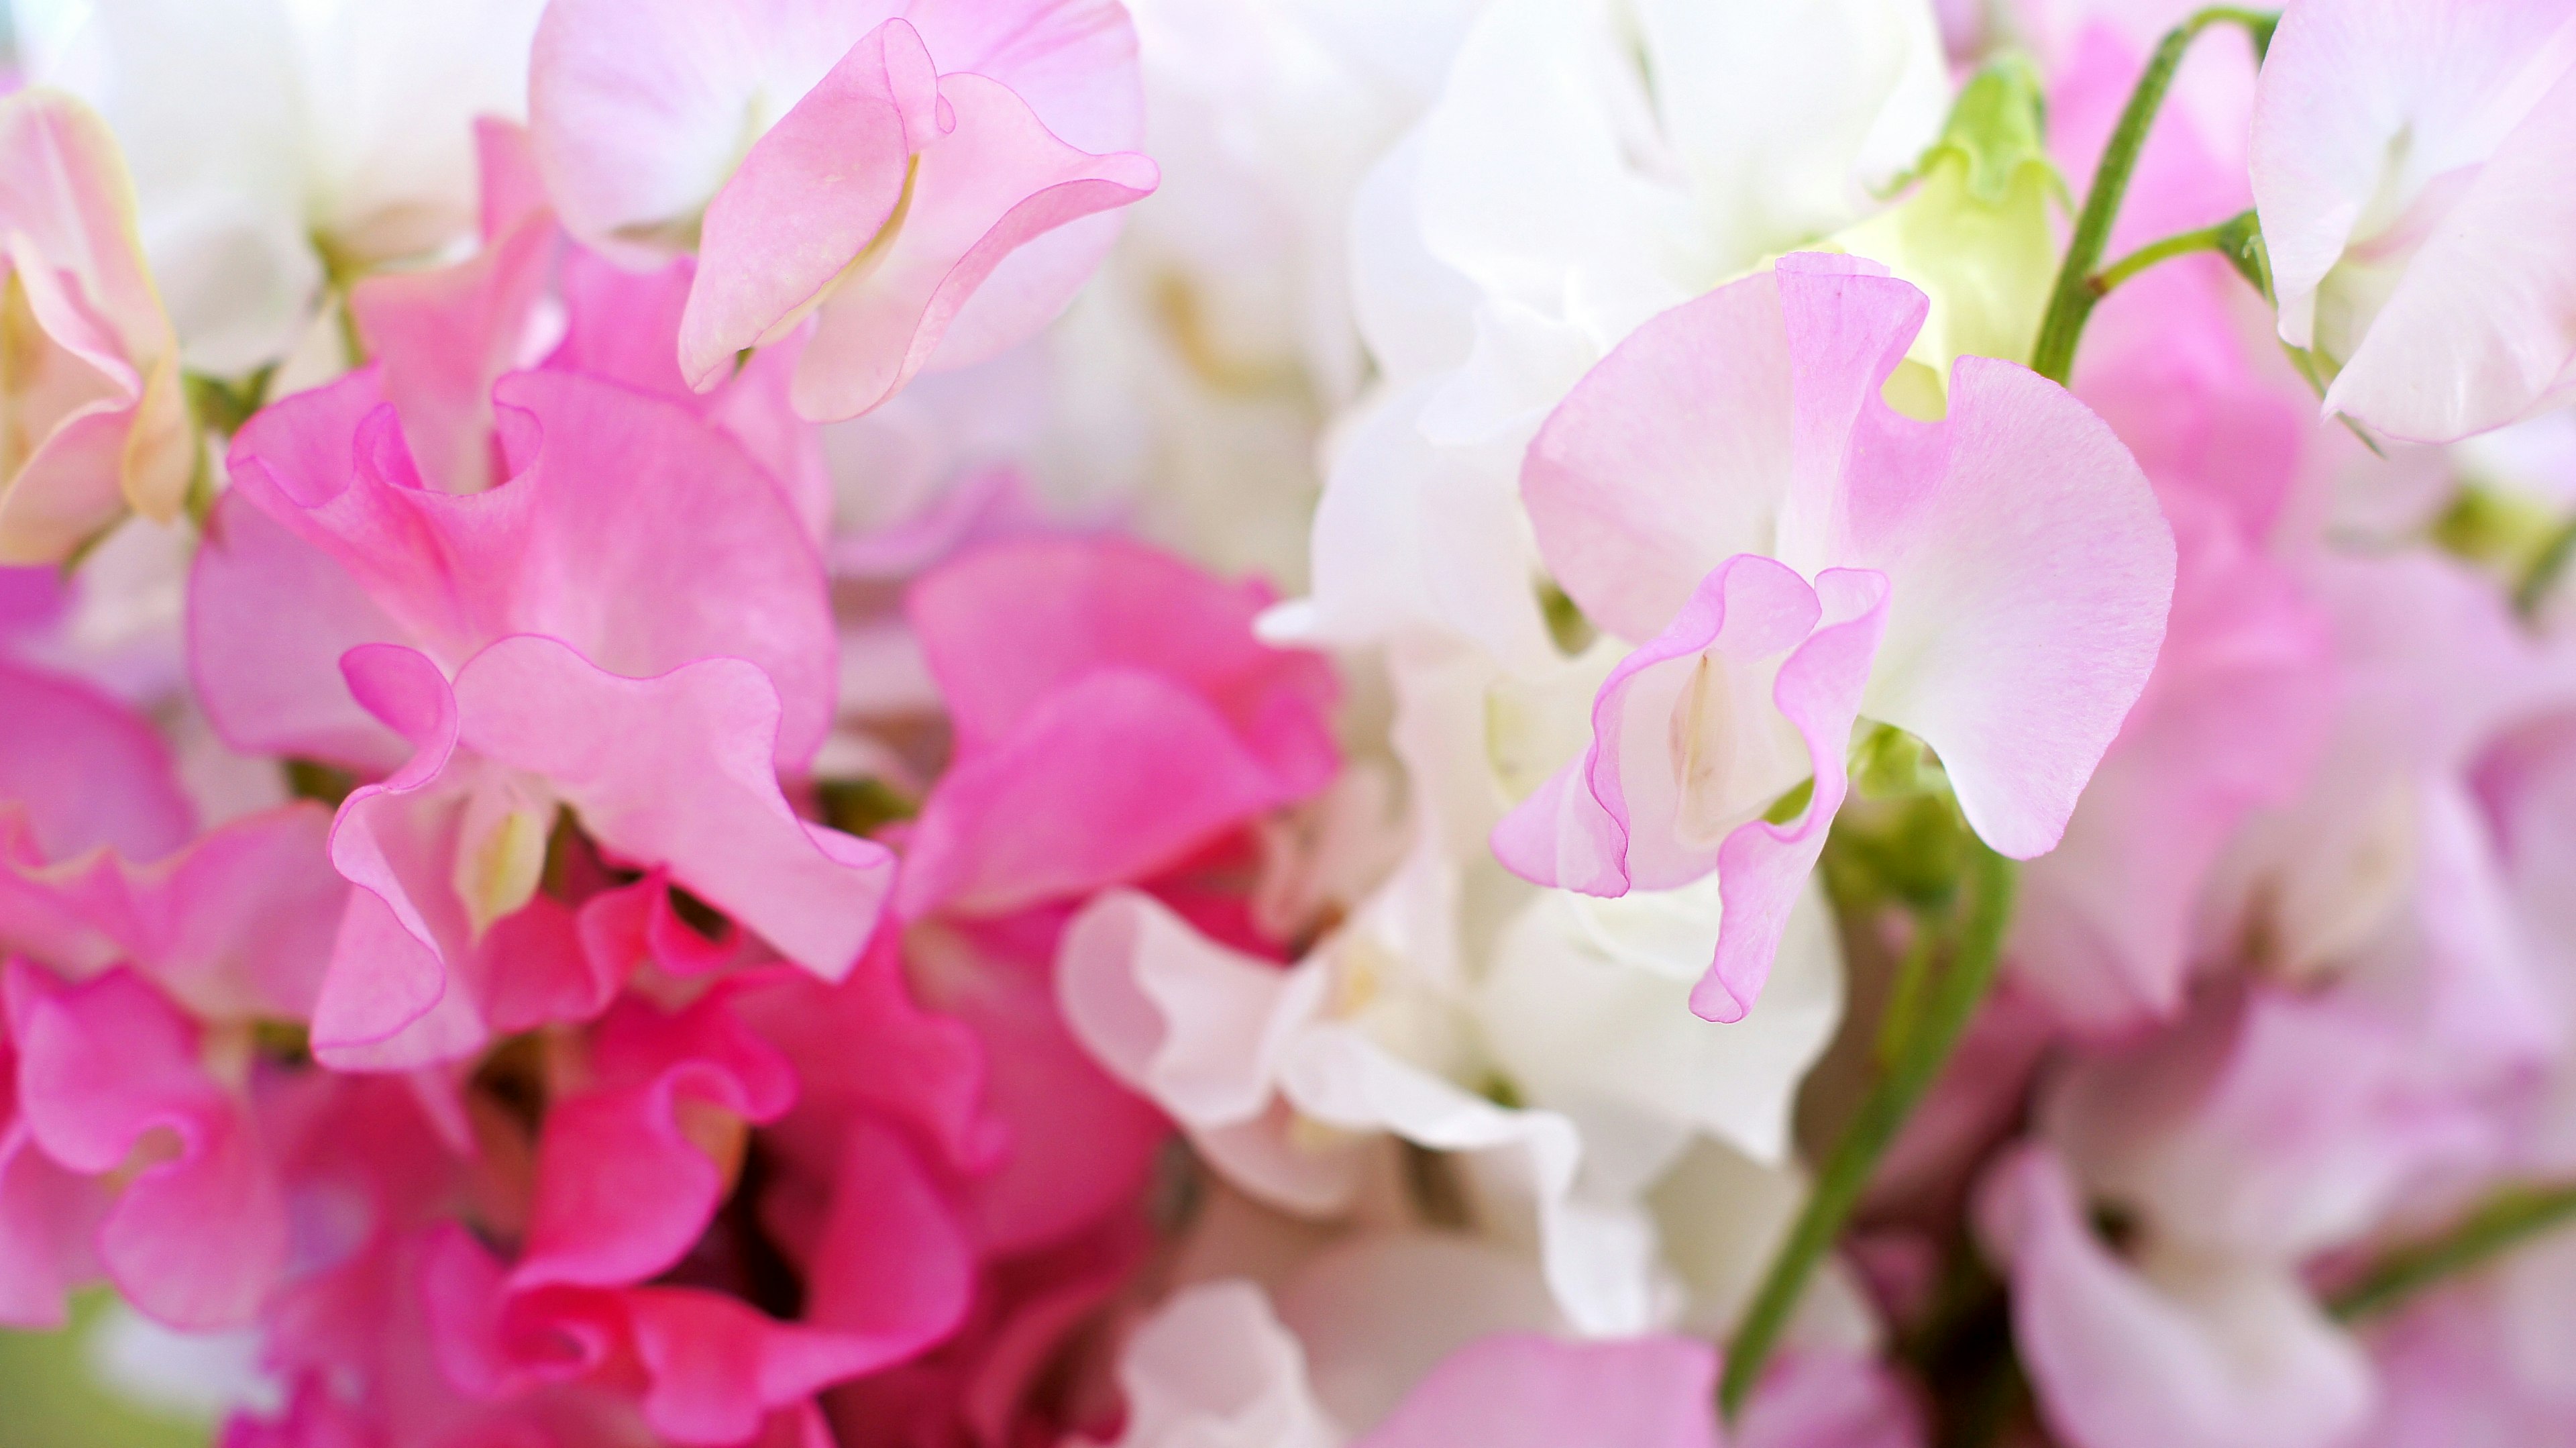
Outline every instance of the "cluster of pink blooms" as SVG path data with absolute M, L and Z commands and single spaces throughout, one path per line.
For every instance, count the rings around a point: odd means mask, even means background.
M 2092 0 L 15 0 L 0 180 L 0 1327 L 81 1330 L 114 1390 L 206 1422 L 224 1448 L 2425 1448 L 2576 1444 L 2576 322 L 2576 0 L 2292 0 L 2285 13 Z

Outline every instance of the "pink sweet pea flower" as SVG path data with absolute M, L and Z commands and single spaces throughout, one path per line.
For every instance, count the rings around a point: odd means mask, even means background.
M 1861 260 L 1803 254 L 1651 320 L 1586 376 L 1542 428 L 1525 461 L 1522 489 L 1549 569 L 1587 616 L 1614 636 L 1646 641 L 1613 671 L 1594 704 L 1592 746 L 1504 820 L 1492 838 L 1502 862 L 1529 880 L 1606 896 L 1678 886 L 1717 871 L 1725 904 L 1715 963 L 1691 1002 L 1708 1019 L 1740 1020 L 1765 979 L 1782 927 L 1847 789 L 1844 755 L 1860 715 L 1909 729 L 1939 753 L 1969 824 L 2000 853 L 2027 859 L 2056 845 L 2085 783 L 2141 690 L 2161 641 L 2174 572 L 2173 542 L 2143 475 L 2107 427 L 2065 393 L 2012 364 L 1970 356 L 1954 366 L 1945 421 L 1924 424 L 1896 414 L 1879 391 L 1926 315 L 1923 294 Z M 1769 821 L 1804 785 L 1808 796 L 1781 825 Z
M 721 990 L 673 1017 L 636 1005 L 611 1015 L 593 1036 L 599 1084 L 554 1103 L 546 1125 L 527 1245 L 513 1269 L 453 1227 L 432 1232 L 419 1282 L 439 1363 L 468 1396 L 503 1402 L 571 1383 L 633 1395 L 650 1427 L 677 1444 L 741 1444 L 766 1431 L 809 1436 L 822 1430 L 813 1395 L 828 1385 L 909 1358 L 953 1331 L 968 1303 L 974 1259 L 950 1203 L 922 1157 L 900 1133 L 865 1115 L 846 1116 L 813 1199 L 763 1199 L 758 1228 L 788 1254 L 805 1300 L 791 1322 L 728 1290 L 758 1271 L 720 1246 L 700 1261 L 700 1247 L 744 1159 L 743 1123 L 777 1119 L 794 1101 L 797 1080 L 789 1061 L 732 1017 L 732 993 Z
M 457 494 L 429 486 L 407 441 L 412 425 L 389 397 L 390 375 L 372 368 L 267 408 L 237 434 L 229 467 L 236 484 L 219 505 L 190 582 L 191 665 L 209 717 L 234 747 L 381 771 L 402 760 L 402 743 L 356 704 L 339 675 L 339 657 L 360 642 L 418 647 L 451 672 L 482 647 L 514 633 L 554 636 L 597 666 L 631 678 L 651 677 L 703 658 L 735 656 L 757 666 L 776 690 L 782 714 L 775 755 L 781 767 L 799 768 L 823 739 L 832 708 L 835 648 L 820 559 L 771 478 L 735 446 L 676 406 L 588 376 L 546 372 L 510 374 L 491 389 L 505 481 L 487 491 Z
M 299 802 L 233 820 L 200 836 L 168 751 L 145 719 L 83 684 L 0 662 L 0 953 L 17 954 L 71 979 L 85 980 L 125 963 L 202 1020 L 234 1024 L 258 1020 L 302 1021 L 310 1015 L 346 886 L 327 865 L 325 811 Z
M 247 1324 L 286 1264 L 288 1227 L 281 1185 L 259 1139 L 245 1082 L 222 1076 L 201 1027 L 137 974 L 121 969 L 76 986 L 18 960 L 0 977 L 13 1077 L 0 1118 L 0 1309 L 21 1326 L 61 1322 L 61 1292 L 87 1278 L 89 1254 L 131 1303 L 171 1325 L 191 1331 Z M 176 1150 L 155 1150 L 153 1138 L 166 1133 Z
M 553 0 L 541 22 L 532 60 L 530 111 L 538 161 L 567 226 L 587 245 L 640 261 L 693 242 L 701 259 L 681 325 L 678 366 L 695 387 L 714 386 L 743 350 L 779 342 L 813 315 L 818 323 L 796 373 L 794 400 L 801 415 L 824 420 L 854 416 L 883 402 L 925 365 L 958 366 L 993 355 L 1043 326 L 1098 264 L 1119 228 L 1114 212 L 1155 189 L 1157 168 L 1132 150 L 1142 125 L 1132 26 L 1116 0 L 955 0 L 898 8 L 879 0 L 828 6 L 801 0 Z
M 236 438 L 234 477 L 191 581 L 192 658 L 210 716 L 235 745 L 392 774 L 344 803 L 332 858 L 359 885 L 315 1017 L 315 1050 L 341 1066 L 397 1067 L 469 1053 L 508 1015 L 502 996 L 593 997 L 568 917 L 550 901 L 529 912 L 557 807 L 568 807 L 622 861 L 664 870 L 799 963 L 828 976 L 846 969 L 870 931 L 893 872 L 884 847 L 802 824 L 787 807 L 774 772 L 810 759 L 832 710 L 834 645 L 818 555 L 772 478 L 725 438 L 674 404 L 572 372 L 513 373 L 493 387 L 503 484 L 460 494 L 425 486 L 406 443 L 410 420 L 382 398 L 399 377 L 371 369 L 268 409 Z
M 385 393 L 399 414 L 425 480 L 445 492 L 476 492 L 492 483 L 493 384 L 503 373 L 530 363 L 560 321 L 560 334 L 536 366 L 604 378 L 678 404 L 730 438 L 772 474 L 818 541 L 829 523 L 830 483 L 817 432 L 794 416 L 787 397 L 798 348 L 773 348 L 703 393 L 690 389 L 672 353 L 695 266 L 686 256 L 651 272 L 631 273 L 566 240 L 538 179 L 524 130 L 488 117 L 476 125 L 482 189 L 482 252 L 451 266 L 365 276 L 350 289 L 349 308 L 369 351 L 385 368 Z M 561 314 L 545 311 L 550 285 Z
M 133 189 L 113 138 L 97 115 L 67 95 L 32 89 L 0 99 L 0 253 L 5 253 L 7 300 L 0 321 L 12 359 L 0 397 L 10 420 L 5 448 L 0 448 L 0 565 L 60 561 L 132 510 L 164 522 L 178 514 L 196 461 L 196 442 L 182 389 L 177 341 L 147 268 L 137 234 Z
M 345 662 L 353 693 L 416 746 L 409 764 L 345 800 L 331 840 L 334 864 L 357 886 L 313 1020 L 316 1054 L 354 1068 L 407 1066 L 469 1053 L 487 1040 L 489 1006 L 460 985 L 510 972 L 558 974 L 583 969 L 559 906 L 535 894 L 557 808 L 571 808 L 594 840 L 617 857 L 657 870 L 729 914 L 791 960 L 830 980 L 848 971 L 871 932 L 892 882 L 892 859 L 883 846 L 798 819 L 782 796 L 771 761 L 779 720 L 778 696 L 760 670 L 738 658 L 705 659 L 648 680 L 610 675 L 554 639 L 517 635 L 474 654 L 450 682 L 425 653 L 381 644 L 352 649 Z
M 1323 658 L 1259 643 L 1250 625 L 1273 596 L 1260 584 L 1228 585 L 1163 552 L 1122 539 L 1053 537 L 1000 542 L 970 551 L 922 578 L 909 593 L 906 612 L 947 702 L 956 736 L 955 759 L 926 804 L 910 842 L 897 908 L 908 919 L 934 911 L 989 916 L 1166 871 L 1228 831 L 1325 787 L 1340 763 L 1328 721 L 1337 685 Z
M 2059 848 L 2031 864 L 2012 929 L 2013 966 L 2071 1028 L 2103 1035 L 2173 1018 L 2181 1012 L 2195 954 L 2195 928 L 2211 871 L 2239 826 L 2257 807 L 2286 805 L 2297 795 L 2323 749 L 2336 686 L 2326 619 L 2286 570 L 2249 546 L 2213 508 L 2186 495 L 2168 504 L 2180 552 L 2172 615 L 2155 671 L 2075 812 Z
M 1708 1344 L 1686 1338 L 1650 1337 L 1618 1342 L 1576 1343 L 1534 1334 L 1506 1334 L 1479 1339 L 1447 1357 L 1373 1430 L 1356 1440 L 1354 1448 L 1446 1448 L 1471 1442 L 1489 1448 L 1720 1448 L 1714 1408 L 1718 1355 Z
M 2282 340 L 2315 351 L 2335 373 L 2323 405 L 2403 440 L 2448 442 L 2529 416 L 2565 396 L 2576 366 L 2576 195 L 2564 182 L 2576 160 L 2576 14 L 2561 0 L 2303 0 L 2286 8 L 2261 71 L 2249 151 L 2254 190 L 2277 292 Z

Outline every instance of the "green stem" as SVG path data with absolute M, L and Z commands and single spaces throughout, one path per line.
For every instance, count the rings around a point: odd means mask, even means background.
M 2498 1192 L 2444 1235 L 2391 1252 L 2331 1302 L 2331 1311 L 2340 1320 L 2351 1322 L 2383 1314 L 2437 1283 L 2467 1271 L 2551 1229 L 2576 1220 L 2576 1184 L 2509 1187 Z
M 2032 369 L 2062 385 L 2068 382 L 2078 339 L 2104 288 L 2097 288 L 2095 275 L 2143 146 L 2186 50 L 2203 30 L 2220 23 L 2246 27 L 2260 51 L 2265 46 L 2278 15 L 2236 7 L 2216 6 L 2198 11 L 2163 37 L 2143 72 L 2100 159 L 2055 284 L 2032 356 Z
M 2226 241 L 2228 226 L 2221 224 L 2168 237 L 2133 251 L 2093 276 L 2091 284 L 2097 296 L 2106 295 L 2123 282 L 2159 262 L 2177 256 L 2222 248 Z
M 1831 1248 L 1905 1120 L 1934 1080 L 1995 979 L 2014 892 L 2014 866 L 1971 838 L 1963 895 L 1956 907 L 1956 932 L 1946 964 L 1924 984 L 1885 1066 L 1824 1160 L 1815 1186 L 1772 1263 L 1728 1351 L 1720 1395 L 1721 1411 L 1732 1420 L 1759 1377 L 1814 1273 Z

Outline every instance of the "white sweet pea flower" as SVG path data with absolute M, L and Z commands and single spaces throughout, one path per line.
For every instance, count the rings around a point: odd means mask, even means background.
M 2309 0 L 2287 7 L 2262 69 L 2251 129 L 2251 177 L 2278 295 L 2281 339 L 2316 353 L 2331 376 L 2323 407 L 2406 441 L 2447 442 L 2527 417 L 2565 396 L 2576 375 L 2576 200 L 2564 180 L 2576 155 L 2576 11 L 2549 0 Z

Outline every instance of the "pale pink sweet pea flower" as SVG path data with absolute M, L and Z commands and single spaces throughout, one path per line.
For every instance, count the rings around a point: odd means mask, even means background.
M 2064 1162 L 2043 1147 L 2025 1146 L 2006 1156 L 1990 1174 L 1977 1203 L 1980 1232 L 2011 1278 L 2015 1339 L 2040 1396 L 2044 1416 L 2059 1439 L 2096 1448 L 2160 1448 L 2184 1442 L 2219 1448 L 2325 1448 L 2366 1419 L 2374 1397 L 2369 1368 L 2358 1347 L 2327 1320 L 2293 1273 L 2280 1262 L 2170 1253 L 2143 1269 L 2124 1261 L 2096 1236 Z
M 1523 492 L 1549 569 L 1589 619 L 1617 637 L 1646 641 L 1614 670 L 1594 705 L 1592 745 L 1494 830 L 1495 853 L 1524 878 L 1608 897 L 1719 874 L 1725 906 L 1714 966 L 1692 995 L 1693 1010 L 1712 1019 L 1739 1020 L 1762 985 L 1786 918 L 1847 789 L 1844 755 L 1861 715 L 1908 729 L 1939 753 L 1969 823 L 1998 852 L 2024 859 L 2054 847 L 2085 783 L 2141 690 L 2161 641 L 2174 572 L 2173 542 L 2143 475 L 2107 427 L 2066 393 L 2012 364 L 1971 356 L 1955 365 L 1946 420 L 1927 424 L 1896 414 L 1878 391 L 1925 317 L 1924 294 L 1859 259 L 1802 255 L 1651 320 L 1592 371 L 1542 427 L 1523 468 Z M 1812 792 L 1783 825 L 1763 818 L 1809 780 Z
M 2210 873 L 2240 825 L 2257 807 L 2286 805 L 2297 796 L 2323 748 L 2337 683 L 2323 611 L 2300 591 L 2293 575 L 2244 541 L 2210 506 L 2186 495 L 2168 502 L 2179 550 L 2173 609 L 2155 671 L 2072 817 L 2060 847 L 2030 865 L 2013 927 L 2011 954 L 2016 972 L 2049 1001 L 2062 1024 L 2103 1035 L 2175 1017 L 2182 1009 L 2199 947 L 2195 931 Z
M 196 443 L 181 385 L 178 345 L 137 240 L 133 188 L 107 126 L 82 103 L 60 94 L 30 89 L 0 100 L 0 251 L 8 274 L 0 330 L 13 359 L 0 395 L 10 422 L 0 445 L 0 564 L 57 563 L 131 510 L 165 523 L 178 513 L 196 460 Z
M 2576 371 L 2576 197 L 2564 180 L 2576 160 L 2576 12 L 2560 0 L 2305 0 L 2286 9 L 2261 71 L 2250 139 L 2254 193 L 2276 285 L 2283 341 L 2316 351 L 2335 372 L 2323 406 L 2407 441 L 2448 442 L 2521 419 L 2564 397 Z
M 701 262 L 680 327 L 679 368 L 700 389 L 722 380 L 739 351 L 776 342 L 816 317 L 793 393 L 799 413 L 819 420 L 854 416 L 883 402 L 925 365 L 958 366 L 993 355 L 1043 326 L 1098 264 L 1117 233 L 1116 210 L 1151 193 L 1159 178 L 1152 162 L 1130 150 L 1142 128 L 1131 22 L 1115 0 L 895 5 L 782 0 L 553 1 L 540 24 L 531 67 L 531 119 L 539 163 L 568 227 L 587 244 L 641 260 L 693 241 Z
M 2576 1237 L 2559 1233 L 2541 1237 L 2482 1271 L 2432 1293 L 2364 1333 L 2381 1385 L 2378 1408 L 2366 1429 L 2339 1442 L 2335 1448 L 2447 1448 L 2558 1443 L 2576 1440 L 2576 1355 L 2570 1354 L 2568 1302 L 2576 1289 Z

